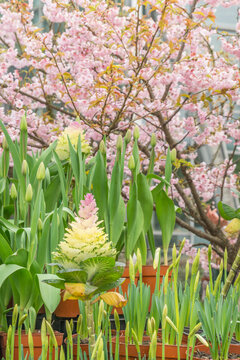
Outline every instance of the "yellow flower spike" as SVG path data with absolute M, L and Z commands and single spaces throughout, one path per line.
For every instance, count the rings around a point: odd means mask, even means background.
M 124 298 L 124 296 L 116 292 L 109 292 L 102 294 L 95 299 L 92 303 L 94 303 L 101 299 L 108 305 L 111 306 L 118 308 L 120 308 L 124 307 L 127 303 L 127 299 Z

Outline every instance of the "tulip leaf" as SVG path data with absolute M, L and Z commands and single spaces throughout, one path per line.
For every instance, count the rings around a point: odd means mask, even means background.
M 19 249 L 18 251 L 9 256 L 8 257 L 5 262 L 7 264 L 14 264 L 24 267 L 28 266 L 27 265 L 28 255 L 28 251 L 25 249 Z
M 37 275 L 38 281 L 40 294 L 44 304 L 50 312 L 51 313 L 53 313 L 57 307 L 60 301 L 60 290 L 55 287 L 51 286 L 47 283 L 43 281 L 47 279 L 54 280 L 58 281 L 58 277 L 56 275 L 52 274 L 39 274 Z
M 124 228 L 125 217 L 126 215 L 126 210 L 124 201 L 121 195 L 120 194 L 118 205 L 115 212 L 113 219 L 111 217 L 110 220 L 110 234 L 109 238 L 112 242 L 114 247 L 115 245 L 115 248 L 121 236 L 122 232 Z
M 0 257 L 3 262 L 4 262 L 7 257 L 12 254 L 12 250 L 6 238 L 0 233 Z
M 148 230 L 151 223 L 152 216 L 153 210 L 153 198 L 147 181 L 146 176 L 141 173 L 139 173 L 137 177 L 138 193 L 138 199 L 141 205 L 144 217 L 144 229 L 143 227 L 144 234 L 146 234 Z
M 142 231 L 144 222 L 144 218 L 142 208 L 140 203 L 137 198 L 137 186 L 136 182 L 134 182 L 131 188 L 129 200 L 127 206 L 127 234 L 126 255 L 127 259 L 131 255 L 135 248 L 138 239 Z

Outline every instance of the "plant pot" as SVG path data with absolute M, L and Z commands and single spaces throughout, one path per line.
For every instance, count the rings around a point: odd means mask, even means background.
M 165 360 L 174 360 L 178 359 L 177 345 L 171 345 L 165 344 Z M 147 360 L 148 358 L 150 343 L 150 337 L 148 336 L 143 336 L 143 344 L 138 346 L 140 346 L 140 348 L 141 358 L 146 357 Z M 119 340 L 119 360 L 125 360 L 126 358 L 125 347 L 125 337 L 124 335 L 120 335 Z M 134 344 L 128 344 L 128 359 L 133 359 L 131 360 L 138 358 L 138 355 L 136 347 Z M 183 344 L 181 345 L 180 346 L 180 358 L 181 360 L 185 360 L 186 358 L 187 344 Z M 157 343 L 156 360 L 158 360 L 162 359 L 162 343 L 159 342 Z M 113 359 L 115 355 L 116 342 L 116 338 L 115 336 L 112 340 L 112 347 Z
M 157 269 L 154 269 L 153 266 L 145 265 L 147 266 L 143 266 L 142 271 L 142 277 L 143 283 L 144 283 L 150 286 L 151 294 L 153 293 L 155 289 L 156 279 Z M 169 267 L 168 265 L 161 265 L 160 270 L 160 285 L 162 282 L 163 278 L 166 274 L 167 271 Z M 169 282 L 170 281 L 172 272 L 171 270 L 168 277 Z
M 54 313 L 57 317 L 68 318 L 74 318 L 78 316 L 80 312 L 79 313 L 79 309 L 78 300 L 69 300 L 63 301 L 63 293 L 61 293 L 61 299 L 59 304 Z
M 72 336 L 73 340 L 73 360 L 77 360 L 77 334 L 75 334 Z M 83 359 L 84 357 L 84 351 L 86 354 L 88 360 L 89 358 L 89 344 L 87 343 L 80 343 L 80 346 L 82 351 Z M 64 341 L 66 345 L 67 343 L 67 338 Z
M 32 334 L 33 338 L 34 350 L 34 360 L 38 360 L 42 352 L 41 332 L 33 332 Z M 1 353 L 2 357 L 5 357 L 7 340 L 7 333 L 3 332 L 0 332 L 0 339 Z M 29 354 L 28 335 L 24 332 L 22 332 L 21 339 L 21 344 L 23 345 L 23 349 L 24 357 L 24 359 L 27 353 Z M 14 355 L 13 359 L 18 360 L 18 335 L 16 332 L 14 339 Z M 58 351 L 60 355 L 60 348 L 62 344 L 63 340 L 63 334 L 58 332 L 54 332 L 55 334 L 58 345 Z M 53 347 L 53 354 L 52 356 L 54 359 L 55 355 L 55 351 Z M 49 355 L 48 353 L 48 357 L 49 359 Z
M 199 360 L 203 359 L 204 354 L 203 356 L 201 353 L 209 354 L 210 355 L 210 351 L 209 348 L 204 345 L 196 345 L 194 349 L 194 351 L 193 360 Z M 237 356 L 236 358 L 232 357 L 228 360 L 239 360 L 240 358 L 240 344 L 230 344 L 229 351 L 230 354 L 236 354 Z M 213 359 L 209 355 L 209 360 Z M 207 357 L 204 357 L 204 359 L 207 359 Z M 191 354 L 191 353 L 192 349 L 190 352 L 190 356 Z

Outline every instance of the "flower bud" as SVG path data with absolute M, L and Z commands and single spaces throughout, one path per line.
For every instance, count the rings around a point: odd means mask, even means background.
M 32 201 L 33 193 L 31 184 L 29 184 L 26 191 L 25 198 L 26 202 L 30 203 Z
M 139 138 L 140 133 L 139 132 L 139 127 L 136 125 L 133 131 L 133 136 L 135 140 L 138 140 Z
M 194 295 L 196 293 L 199 281 L 199 272 L 198 270 L 196 277 L 194 285 L 194 291 L 193 289 Z
M 155 254 L 153 262 L 153 268 L 156 269 L 158 268 L 158 264 L 160 260 L 161 253 L 161 249 L 158 247 L 155 252 Z
M 193 262 L 192 267 L 192 274 L 195 274 L 193 275 L 197 274 L 197 273 L 199 266 L 200 254 L 200 250 L 199 248 L 196 256 Z
M 17 322 L 18 314 L 18 306 L 17 303 L 14 307 L 13 313 L 12 316 L 12 324 L 15 328 Z
M 31 359 L 34 359 L 34 347 L 32 333 L 29 327 L 28 334 L 28 344 L 30 352 L 30 355 Z
M 70 324 L 71 332 L 73 332 L 74 325 L 73 320 L 72 318 L 69 323 Z
M 176 161 L 176 148 L 173 148 L 170 153 L 171 163 L 172 161 L 172 163 Z
M 8 329 L 7 336 L 7 344 L 9 344 L 9 348 L 11 344 L 12 332 L 12 325 L 10 325 Z
M 60 355 L 60 360 L 65 360 L 65 355 L 62 344 L 61 346 Z
M 152 335 L 152 330 L 151 321 L 149 317 L 147 323 L 147 328 L 148 334 L 151 338 Z
M 42 181 L 40 180 L 44 180 L 45 176 L 45 167 L 43 162 L 41 162 L 38 168 L 36 178 L 37 176 L 37 180 Z
M 116 146 L 118 151 L 121 152 L 123 147 L 123 142 L 122 135 L 118 135 Z
M 184 238 L 181 243 L 179 250 L 179 253 L 180 255 L 184 247 L 186 240 L 186 238 Z
M 195 335 L 200 342 L 207 347 L 209 347 L 209 345 L 207 341 L 199 334 L 197 334 Z
M 151 322 L 152 334 L 154 332 L 156 324 L 155 321 L 154 317 L 151 317 Z
M 128 167 L 132 172 L 135 168 L 135 161 L 133 155 L 131 155 L 128 162 Z
M 114 318 L 117 332 L 118 331 L 119 333 L 120 329 L 120 323 L 119 316 L 116 309 L 114 309 Z
M 157 338 L 157 334 L 156 330 L 154 330 L 153 335 L 152 334 L 149 350 L 149 354 L 150 354 L 149 358 L 153 359 L 156 358 L 156 354 Z
M 43 224 L 41 218 L 38 218 L 37 227 L 37 229 L 39 232 L 42 231 L 43 228 Z
M 134 282 L 135 278 L 135 272 L 133 260 L 132 256 L 130 254 L 129 263 L 129 275 L 131 282 Z
M 101 325 L 102 319 L 103 318 L 104 304 L 103 300 L 101 300 L 99 305 L 98 318 L 98 326 L 100 329 Z
M 23 131 L 27 131 L 27 124 L 26 115 L 22 116 L 20 123 L 20 130 Z
M 23 175 L 26 176 L 26 175 L 28 171 L 28 164 L 26 160 L 24 159 L 22 163 L 22 169 L 21 170 Z
M 191 337 L 200 330 L 200 329 L 202 325 L 202 324 L 200 321 L 199 323 L 195 325 L 195 326 L 189 334 L 189 337 Z
M 166 327 L 167 310 L 167 304 L 165 304 L 163 309 L 162 318 L 162 329 L 165 329 Z
M 20 328 L 28 316 L 28 314 L 24 314 L 20 319 L 18 325 L 19 329 Z
M 17 198 L 17 191 L 14 183 L 12 183 L 10 192 L 10 196 L 12 200 L 16 200 Z
M 125 138 L 126 144 L 130 143 L 132 134 L 131 135 L 131 131 L 129 128 L 126 133 Z
M 101 140 L 99 147 L 99 149 L 103 156 L 104 155 L 106 154 L 106 148 L 105 144 L 103 140 Z
M 150 143 L 152 148 L 155 148 L 157 142 L 155 133 L 152 133 L 151 138 L 151 139 Z
M 137 267 L 139 271 L 139 274 L 142 274 L 142 258 L 140 249 L 138 247 L 137 252 Z
M 66 327 L 67 337 L 70 344 L 71 346 L 72 344 L 72 333 L 71 326 L 68 320 L 66 320 Z
M 81 313 L 78 317 L 76 329 L 77 334 L 81 334 L 82 326 L 83 317 Z
M 171 326 L 174 330 L 178 335 L 178 330 L 174 323 L 172 321 L 168 316 L 166 316 L 166 320 L 170 326 Z
M 4 150 L 8 150 L 9 148 L 7 141 L 4 135 L 2 142 L 2 147 Z

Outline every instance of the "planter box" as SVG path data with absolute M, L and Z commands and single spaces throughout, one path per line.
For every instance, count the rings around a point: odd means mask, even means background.
M 34 360 L 38 360 L 42 352 L 41 332 L 34 332 L 33 334 L 32 332 L 34 347 Z M 7 340 L 7 333 L 3 332 L 0 332 L 0 343 L 2 355 L 2 357 L 5 357 Z M 28 335 L 24 331 L 21 336 L 21 342 L 23 346 L 24 358 L 28 352 L 29 355 Z M 16 332 L 14 339 L 14 355 L 13 359 L 18 360 L 18 336 Z M 60 355 L 60 348 L 62 344 L 63 340 L 63 334 L 56 331 L 54 331 L 59 348 L 58 351 Z M 53 347 L 53 353 L 52 357 L 54 358 L 55 354 L 55 351 Z M 48 353 L 48 357 L 49 359 L 49 355 Z

